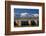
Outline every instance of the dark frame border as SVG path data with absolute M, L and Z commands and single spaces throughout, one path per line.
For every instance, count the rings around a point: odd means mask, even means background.
M 5 35 L 12 35 L 23 34 L 27 34 L 40 33 L 44 33 L 45 31 L 45 3 L 41 3 L 31 2 L 25 2 L 13 1 L 5 1 Z M 36 30 L 32 31 L 34 30 L 30 31 L 25 31 L 13 32 L 10 31 L 10 17 L 11 19 L 10 15 L 11 17 L 10 12 L 11 14 L 10 8 L 11 10 L 10 5 L 23 5 L 36 6 L 41 6 L 42 8 L 42 30 Z

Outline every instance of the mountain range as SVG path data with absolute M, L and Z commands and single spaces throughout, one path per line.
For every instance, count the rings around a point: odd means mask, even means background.
M 40 15 L 36 13 L 34 14 L 29 13 L 25 12 L 26 13 L 18 13 L 14 14 L 16 18 L 27 18 L 38 17 Z

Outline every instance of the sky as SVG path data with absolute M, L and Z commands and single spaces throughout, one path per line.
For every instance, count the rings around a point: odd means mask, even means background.
M 39 14 L 39 9 L 26 9 L 18 8 L 14 8 L 14 13 L 16 17 L 20 17 L 20 14 L 23 13 L 34 14 Z
M 39 13 L 39 9 L 26 9 L 14 8 L 14 12 L 17 13 L 26 13 L 24 12 L 35 14 L 35 13 Z

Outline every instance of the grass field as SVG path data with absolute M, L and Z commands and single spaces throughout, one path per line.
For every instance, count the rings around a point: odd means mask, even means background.
M 35 18 L 16 18 L 16 20 L 30 20 Z

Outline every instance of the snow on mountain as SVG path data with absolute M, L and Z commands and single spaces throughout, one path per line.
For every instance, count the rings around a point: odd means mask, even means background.
M 27 17 L 28 15 L 28 13 L 24 12 L 26 13 L 22 13 L 21 12 L 20 17 Z
M 38 14 L 31 14 L 35 17 L 38 17 L 40 15 Z
M 40 15 L 36 13 L 37 14 L 33 14 L 25 12 L 26 13 L 16 13 L 14 16 L 17 18 L 26 18 L 37 17 Z
M 38 14 L 31 14 L 24 12 L 26 13 L 22 13 L 21 12 L 20 17 L 26 18 L 27 16 L 27 18 L 34 17 L 38 17 L 40 15 Z

